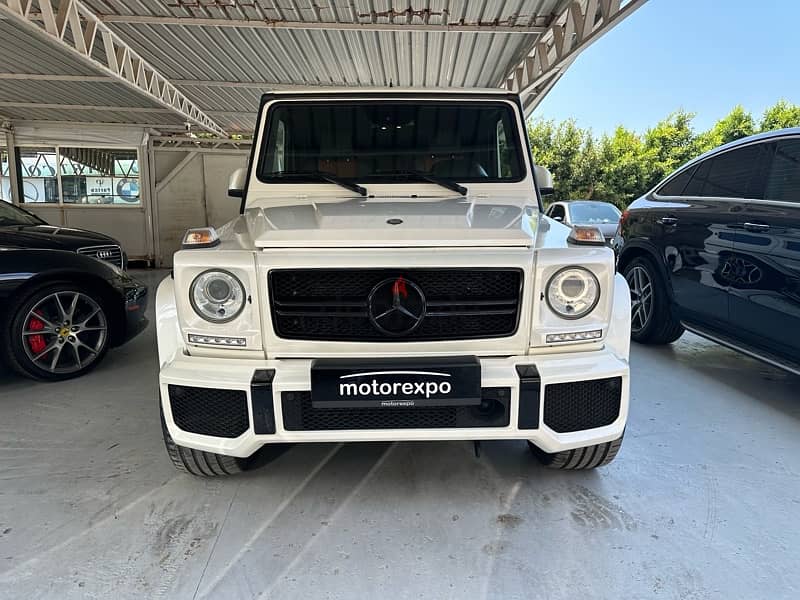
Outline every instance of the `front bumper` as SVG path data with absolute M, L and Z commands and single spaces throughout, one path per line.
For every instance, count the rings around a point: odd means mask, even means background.
M 621 359 L 607 348 L 579 351 L 572 348 L 566 353 L 480 359 L 482 388 L 507 388 L 510 392 L 507 425 L 483 427 L 317 430 L 288 430 L 283 419 L 282 393 L 310 390 L 310 359 L 268 360 L 206 358 L 175 354 L 172 361 L 163 364 L 160 374 L 160 392 L 165 420 L 169 432 L 177 444 L 199 450 L 240 457 L 248 457 L 265 444 L 292 442 L 344 442 L 367 441 L 519 439 L 529 440 L 546 452 L 555 452 L 614 440 L 622 435 L 628 414 L 629 394 L 629 369 L 627 360 Z M 248 428 L 236 438 L 225 438 L 189 432 L 178 427 L 172 415 L 169 385 L 222 390 L 237 390 L 246 393 Z M 546 386 L 563 383 L 590 381 L 619 378 L 619 409 L 612 423 L 598 427 L 560 433 L 549 427 L 544 418 Z M 271 386 L 272 409 L 275 433 L 257 434 L 254 430 L 252 381 L 256 370 L 275 370 Z M 523 385 L 520 372 L 531 372 L 520 367 L 535 366 L 539 381 L 538 388 Z M 529 420 L 524 429 L 520 427 L 520 411 L 526 415 L 537 414 L 532 428 Z

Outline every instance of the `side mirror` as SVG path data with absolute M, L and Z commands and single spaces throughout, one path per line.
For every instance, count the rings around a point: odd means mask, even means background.
M 246 178 L 247 173 L 245 168 L 238 168 L 229 176 L 228 191 L 228 196 L 236 198 L 243 198 Z
M 540 194 L 543 196 L 550 195 L 554 193 L 553 177 L 549 170 L 542 166 L 538 165 L 534 165 L 534 178 L 539 188 Z

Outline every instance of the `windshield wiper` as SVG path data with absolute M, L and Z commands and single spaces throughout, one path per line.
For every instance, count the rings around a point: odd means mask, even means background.
M 426 172 L 415 170 L 396 170 L 392 171 L 383 171 L 375 173 L 376 176 L 383 175 L 397 175 L 409 177 L 415 177 L 424 181 L 435 184 L 456 192 L 465 197 L 468 193 L 468 189 L 451 179 L 437 176 Z
M 272 175 L 277 177 L 288 176 L 306 176 L 315 178 L 321 181 L 335 184 L 357 193 L 363 196 L 367 196 L 367 189 L 354 182 L 350 182 L 331 173 L 323 171 L 281 171 Z

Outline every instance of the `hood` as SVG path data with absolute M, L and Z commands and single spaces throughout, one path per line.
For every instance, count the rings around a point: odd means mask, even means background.
M 41 224 L 43 225 L 17 225 L 0 227 L 0 247 L 10 247 L 40 249 L 52 249 L 74 251 L 82 247 L 102 245 L 119 245 L 116 240 L 103 234 L 79 229 L 66 228 Z
M 291 247 L 331 247 L 476 246 L 533 246 L 539 215 L 538 209 L 529 198 L 473 199 L 459 197 L 446 199 L 376 198 L 320 202 L 308 200 L 263 208 L 248 209 L 246 216 L 249 230 L 255 245 L 264 248 Z

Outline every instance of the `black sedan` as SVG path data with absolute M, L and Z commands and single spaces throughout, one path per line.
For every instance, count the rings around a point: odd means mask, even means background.
M 42 380 L 60 380 L 82 375 L 98 365 L 109 348 L 123 343 L 141 331 L 147 323 L 144 316 L 148 289 L 113 264 L 69 249 L 44 248 L 39 236 L 24 233 L 28 225 L 17 225 L 20 231 L 11 243 L 0 237 L 0 356 L 7 365 L 24 376 Z M 58 234 L 52 234 L 53 244 L 62 243 Z M 8 205 L 0 201 L 0 215 Z
M 645 343 L 669 343 L 688 330 L 800 375 L 800 128 L 767 133 L 738 140 L 703 155 L 680 168 L 649 193 L 632 203 L 622 216 L 620 226 L 622 241 L 618 266 L 630 285 L 632 300 L 632 339 Z
M 53 226 L 48 224 L 35 215 L 6 202 L 0 201 L 0 246 L 5 247 L 52 249 L 70 251 L 109 262 L 120 268 L 126 268 L 126 256 L 118 241 L 106 235 L 86 230 Z

